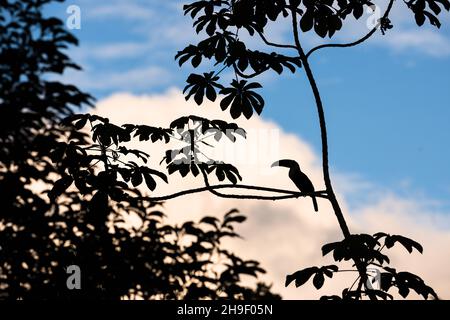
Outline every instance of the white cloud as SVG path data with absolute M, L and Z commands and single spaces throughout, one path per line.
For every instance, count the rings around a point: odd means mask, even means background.
M 354 278 L 346 272 L 330 282 L 323 290 L 318 292 L 311 286 L 298 289 L 292 287 L 284 288 L 284 277 L 288 274 L 305 267 L 331 263 L 330 259 L 321 257 L 320 248 L 326 242 L 341 240 L 341 236 L 336 220 L 328 203 L 322 200 L 318 203 L 321 211 L 317 214 L 313 212 L 310 199 L 292 200 L 275 202 L 249 201 L 240 201 L 218 198 L 207 193 L 203 193 L 170 200 L 165 205 L 170 218 L 174 221 L 199 218 L 204 215 L 220 215 L 232 208 L 238 208 L 250 218 L 238 229 L 246 240 L 230 242 L 231 246 L 242 255 L 259 260 L 268 271 L 266 278 L 274 283 L 275 290 L 282 293 L 284 297 L 293 299 L 314 298 L 327 293 L 339 293 L 339 288 L 350 284 Z M 409 255 L 404 251 L 395 250 L 392 254 L 394 264 L 418 273 L 443 297 L 450 297 L 450 253 L 447 249 L 450 245 L 450 215 L 433 213 L 414 200 L 403 199 L 386 191 L 379 197 L 370 200 L 356 211 L 350 212 L 345 198 L 354 194 L 354 176 L 341 173 L 338 180 L 337 191 L 350 225 L 355 232 L 369 232 L 386 231 L 413 237 L 424 245 L 425 251 L 423 256 L 417 254 Z M 310 146 L 296 136 L 285 132 L 277 124 L 255 117 L 249 121 L 239 119 L 238 124 L 251 131 L 247 141 L 238 142 L 241 153 L 256 157 L 247 156 L 240 160 L 238 166 L 246 184 L 295 189 L 284 170 L 269 169 L 270 163 L 281 158 L 297 159 L 318 190 L 323 186 L 319 159 Z M 115 123 L 137 123 L 161 126 L 166 126 L 177 117 L 194 114 L 210 118 L 223 118 L 230 121 L 229 114 L 220 111 L 218 104 L 208 103 L 199 107 L 191 103 L 186 103 L 178 90 L 173 89 L 162 95 L 136 96 L 129 94 L 117 94 L 99 102 L 95 112 L 108 117 Z M 159 186 L 156 194 L 164 194 L 200 185 L 202 181 L 194 178 L 182 179 L 173 174 L 170 185 Z M 154 146 L 141 145 L 152 153 L 152 166 L 159 164 L 162 149 Z M 357 179 L 357 186 L 363 186 L 364 192 L 371 193 L 371 184 Z M 269 132 L 278 132 L 280 139 L 266 140 L 262 138 Z
M 148 49 L 148 45 L 142 43 L 132 42 L 122 42 L 118 43 L 110 43 L 103 45 L 99 45 L 91 46 L 87 45 L 83 47 L 80 53 L 82 55 L 97 59 L 121 59 L 130 57 L 134 57 L 145 54 Z
M 154 18 L 155 14 L 150 5 L 144 6 L 136 3 L 130 2 L 115 1 L 115 2 L 104 5 L 99 5 L 89 6 L 86 12 L 88 18 L 113 18 L 133 20 L 146 20 Z
M 103 72 L 99 71 L 82 73 L 76 71 L 72 71 L 65 75 L 70 81 L 84 90 L 96 90 L 100 89 L 117 90 L 144 90 L 149 91 L 156 86 L 163 86 L 168 84 L 172 80 L 172 76 L 166 69 L 156 66 L 152 66 L 145 68 L 139 68 L 127 70 L 123 72 L 118 71 L 110 72 Z
M 89 89 L 129 90 L 133 92 L 133 84 L 137 90 L 152 86 L 152 82 L 147 75 L 162 75 L 162 69 L 152 68 L 126 70 L 120 74 L 116 73 L 102 73 L 97 66 L 105 60 L 114 60 L 118 62 L 128 59 L 157 61 L 163 64 L 172 64 L 174 53 L 190 43 L 195 43 L 202 38 L 202 34 L 198 35 L 194 31 L 190 17 L 183 16 L 182 2 L 159 3 L 155 2 L 144 4 L 138 1 L 125 1 L 117 0 L 106 5 L 93 4 L 87 1 L 82 5 L 83 11 L 89 19 L 110 18 L 114 20 L 101 23 L 110 23 L 125 24 L 119 19 L 128 19 L 133 22 L 133 27 L 126 26 L 127 30 L 123 36 L 128 38 L 117 42 L 84 43 L 80 48 L 73 51 L 71 55 L 85 66 L 91 66 L 91 76 L 74 76 Z M 446 32 L 430 27 L 418 27 L 414 24 L 413 17 L 403 4 L 398 3 L 392 14 L 392 20 L 395 27 L 384 36 L 379 32 L 363 45 L 387 48 L 397 53 L 419 53 L 434 57 L 446 57 L 450 55 L 450 41 Z M 369 31 L 366 21 L 370 18 L 371 14 L 367 13 L 358 21 L 348 20 L 343 30 L 339 32 L 333 40 L 323 40 L 312 32 L 301 35 L 306 49 L 325 42 L 338 42 L 342 43 L 351 42 L 362 37 Z M 280 43 L 292 44 L 291 25 L 285 18 L 279 21 L 270 23 L 266 30 L 266 35 L 269 40 Z M 241 34 L 251 48 L 261 50 L 272 50 L 264 45 L 258 36 L 252 37 L 246 36 L 244 30 Z M 334 85 L 342 80 L 337 78 L 326 80 L 325 85 Z M 273 73 L 263 75 L 267 81 L 274 79 Z M 414 61 L 409 61 L 408 65 L 413 67 Z M 351 49 L 328 49 L 332 50 L 353 50 Z M 138 79 L 145 80 L 141 84 Z M 104 30 L 108 32 L 107 24 Z M 450 21 L 443 21 L 444 25 Z M 123 83 L 125 87 L 118 85 Z
M 374 45 L 384 47 L 394 51 L 396 53 L 402 53 L 415 52 L 434 57 L 442 57 L 450 55 L 450 40 L 447 33 L 442 29 L 438 29 L 427 24 L 421 27 L 417 26 L 414 19 L 414 15 L 404 4 L 399 2 L 394 4 L 394 8 L 390 15 L 390 19 L 394 27 L 383 36 L 380 31 L 365 43 L 367 45 Z M 359 39 L 371 30 L 366 26 L 373 24 L 373 14 L 367 11 L 365 15 L 358 21 L 351 21 L 347 27 L 340 33 L 338 39 L 345 42 L 349 42 Z M 450 22 L 448 18 L 448 12 L 443 12 L 439 17 L 444 25 Z M 385 1 L 383 1 L 378 12 L 383 15 L 386 6 Z
M 414 29 L 416 30 L 394 30 L 388 33 L 386 37 L 382 38 L 377 41 L 379 43 L 382 41 L 396 52 L 404 52 L 412 49 L 417 52 L 421 52 L 434 57 L 444 57 L 450 55 L 450 40 L 438 31 L 428 29 L 420 30 Z
M 376 46 L 385 48 L 397 53 L 403 54 L 412 52 L 424 54 L 433 57 L 445 57 L 450 56 L 450 40 L 449 35 L 445 28 L 438 29 L 428 24 L 428 21 L 423 27 L 418 27 L 415 22 L 413 13 L 401 2 L 396 2 L 390 16 L 394 28 L 387 31 L 384 37 L 379 30 L 361 46 Z M 362 38 L 372 29 L 374 22 L 383 14 L 386 7 L 386 1 L 373 1 L 380 6 L 375 16 L 371 10 L 367 10 L 359 20 L 356 20 L 350 15 L 345 22 L 344 27 L 337 33 L 333 39 L 321 39 L 312 31 L 302 35 L 304 41 L 308 47 L 312 47 L 326 43 L 350 43 Z M 444 27 L 450 23 L 450 15 L 444 10 L 439 17 Z M 291 38 L 290 33 L 291 31 L 289 25 L 280 24 L 278 28 L 284 25 L 284 32 L 285 42 Z M 353 49 L 335 49 L 327 50 L 351 50 Z M 277 34 L 281 34 L 279 29 Z

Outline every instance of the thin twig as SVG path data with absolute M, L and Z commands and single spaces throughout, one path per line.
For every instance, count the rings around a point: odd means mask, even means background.
M 256 30 L 256 31 L 259 35 L 265 44 L 266 44 L 273 47 L 281 48 L 292 49 L 296 50 L 297 49 L 295 45 L 283 44 L 279 44 L 268 41 L 263 32 Z
M 263 187 L 246 185 L 232 184 L 224 184 L 222 185 L 212 185 L 190 189 L 184 190 L 171 194 L 162 196 L 152 197 L 140 197 L 139 200 L 143 200 L 156 202 L 160 202 L 192 194 L 215 191 L 219 189 L 236 189 L 253 190 L 265 192 L 279 193 L 285 195 L 279 196 L 270 196 L 248 195 L 242 195 L 238 194 L 234 195 L 228 194 L 221 194 L 216 196 L 228 198 L 243 199 L 270 200 L 294 199 L 295 198 L 312 196 L 313 195 L 320 198 L 327 198 L 326 191 L 316 191 L 314 194 L 310 193 L 304 193 L 296 191 L 287 190 Z M 214 192 L 211 193 L 215 194 Z
M 348 239 L 351 235 L 350 231 L 337 198 L 334 192 L 330 176 L 329 168 L 328 139 L 325 115 L 324 108 L 321 95 L 307 57 L 300 42 L 298 21 L 294 6 L 292 9 L 292 26 L 295 43 L 309 83 L 315 99 L 319 120 L 321 134 L 322 150 L 322 166 L 325 185 L 328 197 L 342 232 L 345 238 Z M 358 287 L 358 291 L 361 291 L 362 282 L 364 282 L 367 277 L 366 273 L 366 269 L 362 261 L 354 259 L 356 267 L 358 270 L 360 278 L 360 283 Z
M 219 197 L 225 198 L 242 199 L 268 200 L 273 200 L 271 201 L 293 198 L 298 198 L 299 196 L 290 195 L 280 196 L 267 196 L 251 195 L 229 194 L 224 194 L 217 191 L 210 186 L 207 175 L 204 169 L 200 168 L 201 173 L 202 173 L 207 190 L 211 192 L 213 194 Z
M 356 41 L 350 43 L 342 44 L 326 44 L 320 45 L 312 49 L 306 54 L 306 58 L 309 58 L 311 54 L 321 49 L 326 48 L 330 48 L 334 47 L 337 48 L 342 48 L 353 47 L 358 45 L 364 42 L 370 38 L 378 29 L 381 25 L 381 22 L 386 19 L 387 19 L 393 6 L 393 4 L 395 0 L 390 0 L 390 1 L 386 10 L 382 18 L 380 19 L 376 25 L 370 32 L 360 39 Z
M 328 138 L 327 131 L 324 108 L 320 92 L 307 58 L 300 42 L 297 16 L 295 12 L 295 8 L 291 8 L 292 12 L 292 26 L 295 43 L 309 83 L 315 99 L 319 120 L 321 134 L 322 150 L 322 167 L 325 185 L 329 201 L 332 205 L 334 212 L 344 236 L 347 239 L 350 235 L 350 231 L 347 224 L 333 189 L 330 176 L 329 169 L 328 142 Z
M 260 71 L 255 71 L 254 73 L 247 75 L 242 72 L 237 68 L 236 64 L 233 64 L 233 67 L 236 74 L 245 79 L 250 79 L 260 75 L 265 72 L 269 70 L 269 68 L 267 67 Z

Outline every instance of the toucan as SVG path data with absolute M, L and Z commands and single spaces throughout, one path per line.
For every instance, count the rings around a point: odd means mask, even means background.
M 284 159 L 285 160 L 280 160 L 274 163 L 273 163 L 271 167 L 279 166 L 281 167 L 285 167 L 289 168 L 289 172 L 288 176 L 294 183 L 301 192 L 308 193 L 314 193 L 315 191 L 314 187 L 311 181 L 307 176 L 307 175 L 302 172 L 299 165 L 296 161 Z M 316 198 L 313 194 L 311 197 L 313 202 L 314 210 L 318 213 L 318 206 Z

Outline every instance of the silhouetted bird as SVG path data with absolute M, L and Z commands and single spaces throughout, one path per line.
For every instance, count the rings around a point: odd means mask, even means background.
M 301 192 L 308 193 L 314 193 L 315 191 L 314 187 L 311 181 L 307 176 L 307 175 L 302 172 L 299 165 L 296 161 L 292 160 L 288 160 L 280 160 L 272 164 L 271 168 L 275 166 L 285 167 L 289 168 L 289 177 L 294 183 Z M 311 197 L 313 202 L 314 210 L 318 213 L 318 206 L 317 202 L 316 197 L 312 195 Z

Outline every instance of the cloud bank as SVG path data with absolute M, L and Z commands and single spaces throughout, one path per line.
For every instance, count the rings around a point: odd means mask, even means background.
M 242 201 L 218 198 L 208 193 L 201 193 L 171 200 L 164 204 L 170 219 L 175 222 L 210 215 L 220 216 L 230 209 L 237 208 L 250 218 L 238 230 L 245 240 L 230 241 L 230 246 L 241 255 L 259 260 L 268 271 L 265 279 L 274 284 L 274 290 L 287 299 L 314 299 L 324 294 L 339 293 L 342 288 L 351 284 L 356 279 L 354 275 L 346 273 L 331 280 L 318 292 L 310 284 L 299 289 L 292 287 L 284 288 L 285 276 L 305 267 L 332 263 L 331 259 L 321 257 L 320 248 L 326 242 L 339 241 L 342 237 L 331 208 L 325 200 L 319 200 L 320 213 L 314 213 L 310 199 L 279 201 Z M 434 213 L 414 199 L 405 199 L 388 190 L 375 189 L 370 182 L 359 181 L 355 184 L 354 173 L 339 172 L 336 187 L 343 209 L 352 231 L 369 233 L 383 231 L 408 236 L 420 242 L 425 248 L 423 256 L 415 252 L 411 256 L 404 250 L 391 250 L 390 255 L 393 265 L 399 269 L 416 272 L 444 298 L 450 298 L 450 213 Z M 248 131 L 248 139 L 239 141 L 235 148 L 225 147 L 222 156 L 236 163 L 246 184 L 276 187 L 295 190 L 285 170 L 269 168 L 271 163 L 282 158 L 296 159 L 311 179 L 317 189 L 323 188 L 320 157 L 307 142 L 297 136 L 283 131 L 277 124 L 262 118 L 255 117 L 249 121 L 240 119 L 236 122 Z M 116 124 L 135 123 L 157 126 L 168 126 L 171 121 L 179 117 L 193 114 L 212 119 L 223 119 L 232 122 L 227 112 L 222 112 L 217 104 L 207 103 L 199 107 L 191 102 L 187 103 L 179 90 L 173 89 L 161 95 L 144 95 L 138 96 L 127 93 L 118 93 L 100 101 L 93 112 L 108 117 Z M 155 195 L 161 195 L 201 185 L 201 179 L 191 178 L 181 179 L 176 174 L 169 176 L 170 186 L 161 186 L 155 191 Z M 358 186 L 362 186 L 361 192 L 377 194 L 358 208 L 350 208 L 346 199 L 358 192 Z M 152 154 L 152 166 L 157 167 L 163 155 L 161 147 L 139 145 Z

